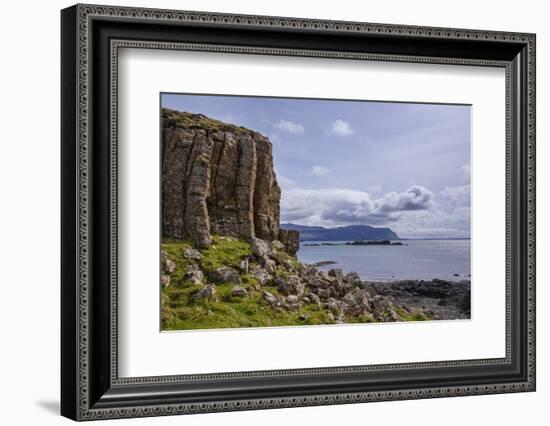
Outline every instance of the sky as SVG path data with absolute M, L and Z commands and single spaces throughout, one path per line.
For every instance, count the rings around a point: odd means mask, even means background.
M 359 224 L 392 228 L 401 238 L 470 237 L 470 145 L 471 107 L 467 105 L 432 104 L 256 97 L 174 94 L 161 94 L 161 106 L 181 111 L 204 114 L 210 117 L 257 131 L 268 137 L 272 141 L 275 171 L 282 190 L 281 207 L 281 222 L 315 226 L 333 227 Z

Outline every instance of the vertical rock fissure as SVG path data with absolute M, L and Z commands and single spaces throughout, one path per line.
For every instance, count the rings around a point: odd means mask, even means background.
M 216 191 L 217 186 L 217 182 L 219 171 L 221 161 L 225 147 L 227 139 L 227 133 L 223 131 L 223 140 L 221 143 L 221 149 L 219 150 L 219 154 L 217 159 L 215 159 L 216 168 L 213 180 L 213 186 L 211 195 L 213 199 L 212 203 L 214 207 L 214 211 L 218 209 L 218 202 L 217 189 Z

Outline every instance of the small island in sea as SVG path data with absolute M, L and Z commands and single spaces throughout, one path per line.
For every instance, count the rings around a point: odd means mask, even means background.
M 176 330 L 234 328 L 462 319 L 470 319 L 469 239 L 457 244 L 446 240 L 402 239 L 388 226 L 361 225 L 317 226 L 301 225 L 281 221 L 294 213 L 284 202 L 287 179 L 276 174 L 272 139 L 258 131 L 213 118 L 206 114 L 168 108 L 163 95 L 163 107 L 161 112 L 162 176 L 162 240 L 160 252 L 161 330 Z M 392 202 L 414 209 L 417 199 L 428 195 L 414 186 L 403 200 L 388 200 L 388 206 L 378 208 L 382 213 Z M 185 99 L 193 95 L 171 95 Z M 281 128 L 292 129 L 290 125 L 281 124 Z M 323 175 L 324 169 L 312 169 Z

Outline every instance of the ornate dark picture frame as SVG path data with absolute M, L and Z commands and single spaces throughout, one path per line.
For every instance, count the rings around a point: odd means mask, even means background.
M 535 391 L 535 35 L 531 34 L 346 22 L 84 5 L 77 5 L 61 11 L 62 43 L 62 147 L 62 264 L 61 303 L 62 337 L 61 414 L 75 420 L 85 420 L 377 401 L 528 391 Z M 365 366 L 329 366 L 325 368 L 177 376 L 119 378 L 117 363 L 117 84 L 117 52 L 120 47 L 172 49 L 318 57 L 503 67 L 506 71 L 507 148 L 506 181 L 506 354 L 505 358 Z

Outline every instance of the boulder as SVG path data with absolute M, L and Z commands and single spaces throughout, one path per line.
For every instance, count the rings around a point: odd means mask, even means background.
M 347 305 L 346 312 L 353 316 L 358 316 L 367 313 L 371 312 L 373 307 L 367 292 L 363 290 L 355 288 L 355 289 L 346 294 L 341 300 L 341 301 Z
M 163 275 L 165 274 L 161 275 L 161 285 L 164 287 L 168 287 L 170 284 L 171 279 L 169 275 Z
M 219 283 L 231 283 L 240 284 L 241 280 L 238 271 L 233 268 L 227 266 L 223 266 L 218 268 L 211 273 L 210 277 L 214 282 Z
M 187 268 L 185 279 L 195 285 L 202 285 L 204 281 L 204 273 L 198 267 L 198 265 L 194 264 Z
M 249 261 L 248 257 L 246 258 L 240 262 L 239 267 L 240 271 L 244 273 L 249 273 Z
M 269 258 L 272 254 L 272 249 L 270 245 L 267 241 L 262 240 L 258 238 L 252 238 L 250 239 L 252 254 L 259 259 Z
M 278 288 L 279 292 L 285 295 L 292 295 L 301 296 L 304 294 L 305 284 L 301 281 L 299 277 L 294 275 L 283 278 L 281 277 L 275 278 L 274 283 Z
M 175 270 L 176 268 L 176 263 L 169 259 L 167 254 L 166 251 L 161 251 L 161 268 L 164 273 L 168 274 L 172 274 Z
M 316 295 L 321 299 L 325 300 L 329 298 L 331 295 L 330 291 L 328 289 L 322 288 L 317 288 L 314 290 Z
M 259 261 L 260 265 L 270 274 L 272 274 L 276 272 L 276 267 L 277 265 L 275 261 L 267 257 L 262 257 Z
M 201 300 L 210 300 L 215 299 L 216 291 L 215 287 L 211 285 L 207 285 L 192 296 L 196 299 Z
M 391 306 L 390 308 L 388 308 L 386 312 L 387 316 L 387 319 L 390 321 L 396 322 L 403 321 L 403 320 L 396 312 Z
M 297 295 L 289 295 L 285 298 L 284 303 L 284 307 L 288 309 L 288 310 L 295 311 L 299 310 L 301 306 L 301 303 Z
M 275 296 L 269 292 L 264 290 L 263 295 L 264 300 L 269 304 L 274 307 L 276 307 L 280 306 L 280 303 L 276 296 Z
M 250 272 L 250 273 L 253 277 L 257 279 L 258 281 L 262 286 L 266 284 L 270 281 L 272 280 L 272 276 L 266 271 L 263 269 L 256 269 Z
M 285 245 L 282 242 L 278 240 L 275 240 L 271 242 L 272 247 L 277 250 L 282 251 L 286 250 L 285 249 Z
M 187 259 L 196 260 L 200 260 L 202 259 L 202 255 L 199 251 L 195 249 L 191 249 L 187 248 L 188 249 L 183 250 L 183 256 Z
M 244 288 L 240 286 L 234 286 L 231 291 L 230 294 L 232 297 L 244 297 L 248 295 L 248 291 Z
M 359 276 L 356 272 L 348 272 L 343 278 L 346 283 L 359 287 L 362 287 L 362 282 Z
M 338 268 L 333 268 L 335 269 L 330 269 L 327 274 L 328 274 L 329 277 L 333 277 L 335 279 L 339 281 L 343 281 L 343 274 L 342 269 Z
M 319 297 L 319 296 L 314 293 L 310 293 L 307 297 L 309 298 L 311 302 L 319 306 L 321 305 L 321 301 Z
M 307 280 L 307 285 L 312 288 L 321 288 L 326 289 L 330 287 L 331 286 L 331 282 L 330 281 L 316 275 L 312 275 L 314 276 L 309 276 L 305 279 Z
M 346 305 L 340 301 L 332 298 L 330 298 L 327 302 L 327 309 L 328 309 L 337 317 L 344 313 L 346 308 Z

